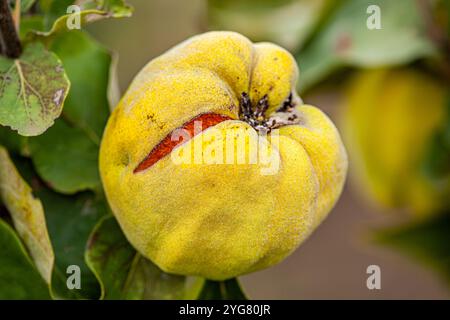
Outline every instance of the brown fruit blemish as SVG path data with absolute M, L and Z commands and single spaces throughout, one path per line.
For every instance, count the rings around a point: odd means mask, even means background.
M 178 146 L 185 143 L 191 139 L 196 135 L 202 132 L 208 128 L 227 120 L 233 120 L 230 117 L 223 115 L 212 113 L 205 113 L 197 116 L 187 122 L 180 127 L 174 130 L 161 140 L 161 142 L 155 146 L 142 162 L 134 169 L 133 174 L 147 169 L 164 157 L 172 152 L 173 149 Z M 179 130 L 185 130 L 189 135 L 189 139 L 172 140 L 172 136 L 173 132 Z M 197 122 L 201 127 L 200 132 L 195 125 Z

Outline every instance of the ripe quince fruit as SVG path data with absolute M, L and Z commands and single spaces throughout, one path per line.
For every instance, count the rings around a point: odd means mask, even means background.
M 184 275 L 196 275 L 215 280 L 221 280 L 262 269 L 280 262 L 302 243 L 327 215 L 340 195 L 347 172 L 346 152 L 336 128 L 324 113 L 312 106 L 303 105 L 295 91 L 298 69 L 295 60 L 287 51 L 271 43 L 253 44 L 242 35 L 231 32 L 211 32 L 188 39 L 150 62 L 137 76 L 109 119 L 101 144 L 100 157 L 100 173 L 108 201 L 127 238 L 138 251 L 168 273 Z M 250 157 L 254 147 L 263 149 L 268 157 Z
M 432 140 L 437 131 L 444 126 L 447 118 L 446 96 L 445 87 L 436 80 L 422 73 L 409 69 L 373 69 L 361 71 L 350 82 L 346 91 L 344 104 L 342 108 L 344 137 L 353 163 L 355 182 L 363 186 L 361 190 L 367 190 L 368 198 L 386 208 L 405 209 L 419 217 L 425 216 L 438 211 L 444 202 L 442 192 L 445 188 L 428 177 L 424 164 Z

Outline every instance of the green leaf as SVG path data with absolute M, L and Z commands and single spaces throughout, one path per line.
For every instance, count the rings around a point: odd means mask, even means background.
M 106 49 L 84 32 L 78 31 L 74 31 L 69 33 L 64 33 L 54 39 L 50 49 L 57 54 L 62 61 L 67 74 L 72 83 L 72 87 L 66 100 L 63 112 L 65 120 L 82 129 L 95 143 L 99 144 L 101 139 L 102 133 L 107 121 L 109 114 L 108 90 L 110 71 L 112 60 L 111 53 Z
M 147 300 L 152 299 L 181 299 L 184 297 L 185 281 L 186 280 L 184 276 L 169 275 L 160 270 L 157 266 L 150 261 L 139 254 L 136 253 L 134 258 L 132 261 L 129 273 L 123 288 L 124 299 L 132 299 L 134 300 L 141 299 Z
M 28 138 L 20 135 L 16 132 L 7 127 L 0 126 L 0 145 L 2 145 L 11 152 L 14 153 L 25 156 L 29 156 L 28 142 Z
M 51 283 L 53 297 L 59 299 L 67 298 L 72 299 L 98 299 L 100 295 L 100 287 L 96 278 L 85 263 L 84 254 L 88 238 L 93 228 L 102 217 L 107 214 L 108 208 L 103 196 L 87 192 L 79 193 L 74 196 L 67 196 L 56 193 L 46 187 L 38 177 L 29 158 L 15 157 L 14 161 L 21 174 L 33 188 L 34 193 L 38 196 L 43 205 L 47 222 L 48 230 L 56 258 Z M 71 290 L 67 288 L 66 282 L 69 275 L 66 271 L 69 265 L 76 265 L 80 267 L 81 273 L 81 290 L 75 289 Z
M 75 127 L 71 127 L 61 119 L 44 134 L 38 137 L 30 138 L 28 142 L 33 163 L 40 177 L 53 189 L 61 193 L 70 194 L 89 189 L 96 190 L 100 190 L 100 181 L 98 169 L 98 146 L 88 138 L 82 130 Z
M 222 281 L 218 281 L 206 280 L 198 299 L 201 300 L 248 300 L 240 285 L 237 279 L 233 278 L 228 280 Z
M 46 13 L 46 20 L 45 25 L 51 25 L 51 29 L 44 32 L 40 31 L 36 31 L 29 34 L 28 41 L 32 41 L 39 40 L 47 43 L 60 32 L 70 31 L 74 23 L 79 17 L 80 26 L 106 18 L 117 18 L 130 17 L 134 9 L 123 0 L 92 0 L 76 2 L 81 12 L 77 13 L 71 13 L 67 12 L 68 7 L 74 3 L 74 1 L 62 0 L 55 1 L 49 0 L 43 2 L 43 8 Z
M 65 98 L 69 89 L 69 81 L 62 66 L 61 62 L 56 55 L 46 50 L 41 44 L 34 43 L 27 46 L 19 59 L 8 59 L 0 56 L 0 124 L 11 128 L 18 131 L 20 135 L 29 136 L 38 135 L 42 133 L 53 124 L 55 119 L 61 114 L 62 109 Z
M 401 65 L 409 63 L 419 58 L 430 56 L 436 52 L 432 42 L 427 38 L 426 27 L 417 2 L 413 0 L 394 1 L 384 0 L 349 0 L 344 2 L 336 12 L 330 16 L 328 22 L 307 47 L 296 56 L 301 70 L 300 89 L 304 91 L 321 80 L 336 69 L 346 66 L 367 67 L 373 67 L 391 65 Z M 367 8 L 371 5 L 378 5 L 381 13 L 381 29 L 370 30 L 367 26 L 367 20 L 373 13 L 367 13 Z
M 425 221 L 416 222 L 409 225 L 378 231 L 375 235 L 374 240 L 378 243 L 393 248 L 414 258 L 433 268 L 438 272 L 450 283 L 450 212 L 446 212 L 432 217 Z
M 52 270 L 54 261 L 54 254 L 47 230 L 45 218 L 42 203 L 33 196 L 31 189 L 21 176 L 4 148 L 0 146 L 0 198 L 10 214 L 14 225 L 21 238 L 24 242 L 40 273 L 46 282 L 50 284 Z
M 36 1 L 37 0 L 21 0 L 20 5 L 21 10 L 21 14 L 23 14 L 27 12 L 33 5 Z M 12 7 L 15 8 L 16 6 L 17 0 L 12 0 Z
M 109 77 L 112 59 L 108 51 L 82 31 L 74 31 L 59 35 L 52 44 L 51 49 L 60 56 L 72 84 L 71 89 L 66 101 L 62 119 L 58 120 L 53 128 L 44 134 L 29 141 L 30 153 L 37 171 L 42 178 L 56 191 L 67 194 L 72 194 L 86 189 L 101 190 L 98 169 L 98 148 L 103 130 L 109 115 L 108 91 Z
M 62 15 L 66 13 L 67 7 L 75 3 L 76 0 L 40 0 L 39 3 L 40 9 L 47 15 L 49 14 Z
M 26 251 L 13 229 L 2 220 L 0 218 L 0 246 L 2 250 L 0 257 L 0 300 L 11 299 L 50 299 L 48 287 L 28 256 Z
M 34 31 L 43 31 L 45 27 L 44 26 L 44 20 L 43 16 L 39 15 L 28 15 L 21 18 L 20 28 L 19 33 L 21 39 L 24 40 L 29 32 Z
M 259 1 L 231 0 L 227 1 L 219 0 L 208 0 L 208 18 L 210 29 L 217 30 L 230 30 L 239 32 L 245 35 L 254 41 L 269 41 L 277 43 L 291 51 L 295 51 L 302 46 L 305 41 L 314 29 L 324 13 L 332 2 L 328 0 L 305 0 Z
M 82 8 L 85 10 L 91 9 L 100 10 L 107 13 L 109 16 L 117 18 L 126 17 L 130 17 L 133 11 L 133 8 L 123 0 L 89 0 L 82 3 Z
M 27 12 L 32 6 L 36 1 L 37 0 L 21 0 L 20 5 L 21 10 L 21 14 L 23 14 Z M 17 1 L 18 0 L 14 0 L 12 1 L 14 5 L 13 7 L 15 8 Z
M 69 298 L 82 298 L 97 299 L 100 295 L 100 287 L 96 278 L 85 263 L 84 254 L 88 239 L 91 231 L 99 220 L 103 216 L 107 213 L 107 206 L 103 199 L 89 192 L 82 193 L 75 196 L 66 196 L 53 192 L 45 187 L 41 187 L 36 191 L 36 195 L 42 200 L 46 214 L 48 228 L 53 245 L 56 257 L 55 264 L 55 270 L 53 274 L 52 283 L 53 290 L 56 297 Z M 67 276 L 66 271 L 69 265 L 76 265 L 80 267 L 81 271 L 81 290 L 69 290 L 66 285 Z
M 22 14 L 27 12 L 33 5 L 36 1 L 37 0 L 21 0 L 21 12 Z
M 172 299 L 191 298 L 197 294 L 199 288 L 198 281 L 189 282 L 185 277 L 167 274 L 162 271 L 150 261 L 141 256 L 127 241 L 115 219 L 111 216 L 104 219 L 99 223 L 91 234 L 86 254 L 87 263 L 92 270 L 96 275 L 101 284 L 103 299 Z
M 447 95 L 446 116 L 443 126 L 436 131 L 433 136 L 427 147 L 427 151 L 422 161 L 422 170 L 424 173 L 433 183 L 436 188 L 443 197 L 442 201 L 450 208 L 450 91 Z
M 56 191 L 67 194 L 72 194 L 86 189 L 101 190 L 98 169 L 98 148 L 103 130 L 106 124 L 109 114 L 108 89 L 110 72 L 112 61 L 110 53 L 85 33 L 79 30 L 59 35 L 52 44 L 51 49 L 60 56 L 72 84 L 70 92 L 66 100 L 62 118 L 57 121 L 54 127 L 44 134 L 29 140 L 30 153 L 37 171 L 42 178 Z

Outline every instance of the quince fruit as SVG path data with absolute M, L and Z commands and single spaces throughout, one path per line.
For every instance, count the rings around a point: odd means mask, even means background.
M 422 73 L 408 69 L 373 69 L 360 72 L 351 80 L 346 91 L 343 112 L 343 125 L 345 140 L 349 149 L 351 160 L 354 165 L 355 181 L 364 187 L 358 189 L 367 190 L 368 197 L 383 207 L 397 209 L 406 209 L 419 217 L 439 211 L 444 203 L 444 181 L 437 183 L 430 178 L 424 165 L 433 139 L 436 133 L 445 126 L 447 117 L 446 90 L 438 81 Z
M 110 117 L 102 140 L 100 154 L 100 172 L 106 195 L 112 210 L 127 238 L 136 249 L 166 272 L 183 275 L 196 275 L 215 280 L 226 279 L 265 268 L 280 262 L 302 243 L 327 215 L 340 195 L 347 172 L 346 153 L 336 128 L 323 112 L 311 106 L 303 105 L 295 91 L 298 69 L 295 60 L 287 51 L 271 43 L 253 44 L 242 35 L 231 32 L 211 32 L 188 39 L 149 63 L 136 77 L 125 95 Z

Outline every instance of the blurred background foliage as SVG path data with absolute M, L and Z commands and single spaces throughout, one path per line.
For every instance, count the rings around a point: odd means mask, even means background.
M 210 30 L 231 30 L 240 32 L 254 41 L 271 41 L 289 49 L 297 59 L 300 69 L 298 88 L 305 102 L 317 105 L 328 113 L 339 127 L 350 156 L 350 181 L 331 216 L 306 244 L 280 265 L 241 279 L 252 298 L 447 298 L 450 276 L 450 1 L 443 0 L 158 0 L 96 0 L 76 1 L 81 7 L 82 30 L 66 30 L 67 8 L 74 0 L 21 0 L 20 39 L 25 53 L 16 60 L 0 57 L 0 184 L 0 243 L 5 251 L 0 256 L 0 298 L 82 298 L 99 299 L 246 298 L 235 279 L 220 283 L 165 274 L 149 261 L 141 257 L 128 243 L 111 215 L 103 194 L 97 168 L 99 142 L 110 111 L 139 69 L 150 60 L 189 36 Z M 383 290 L 371 293 L 365 286 L 365 268 L 370 264 L 381 264 Z M 81 290 L 68 290 L 66 284 L 68 265 L 80 265 L 82 276 Z M 374 18 L 373 4 L 379 7 L 381 29 L 368 29 L 367 21 Z M 410 261 L 419 261 L 441 276 L 437 277 Z M 55 94 L 62 88 L 61 103 L 54 103 Z M 24 80 L 32 88 L 18 93 Z M 14 14 L 19 2 L 9 1 Z M 394 252 L 409 255 L 413 260 L 403 259 Z

